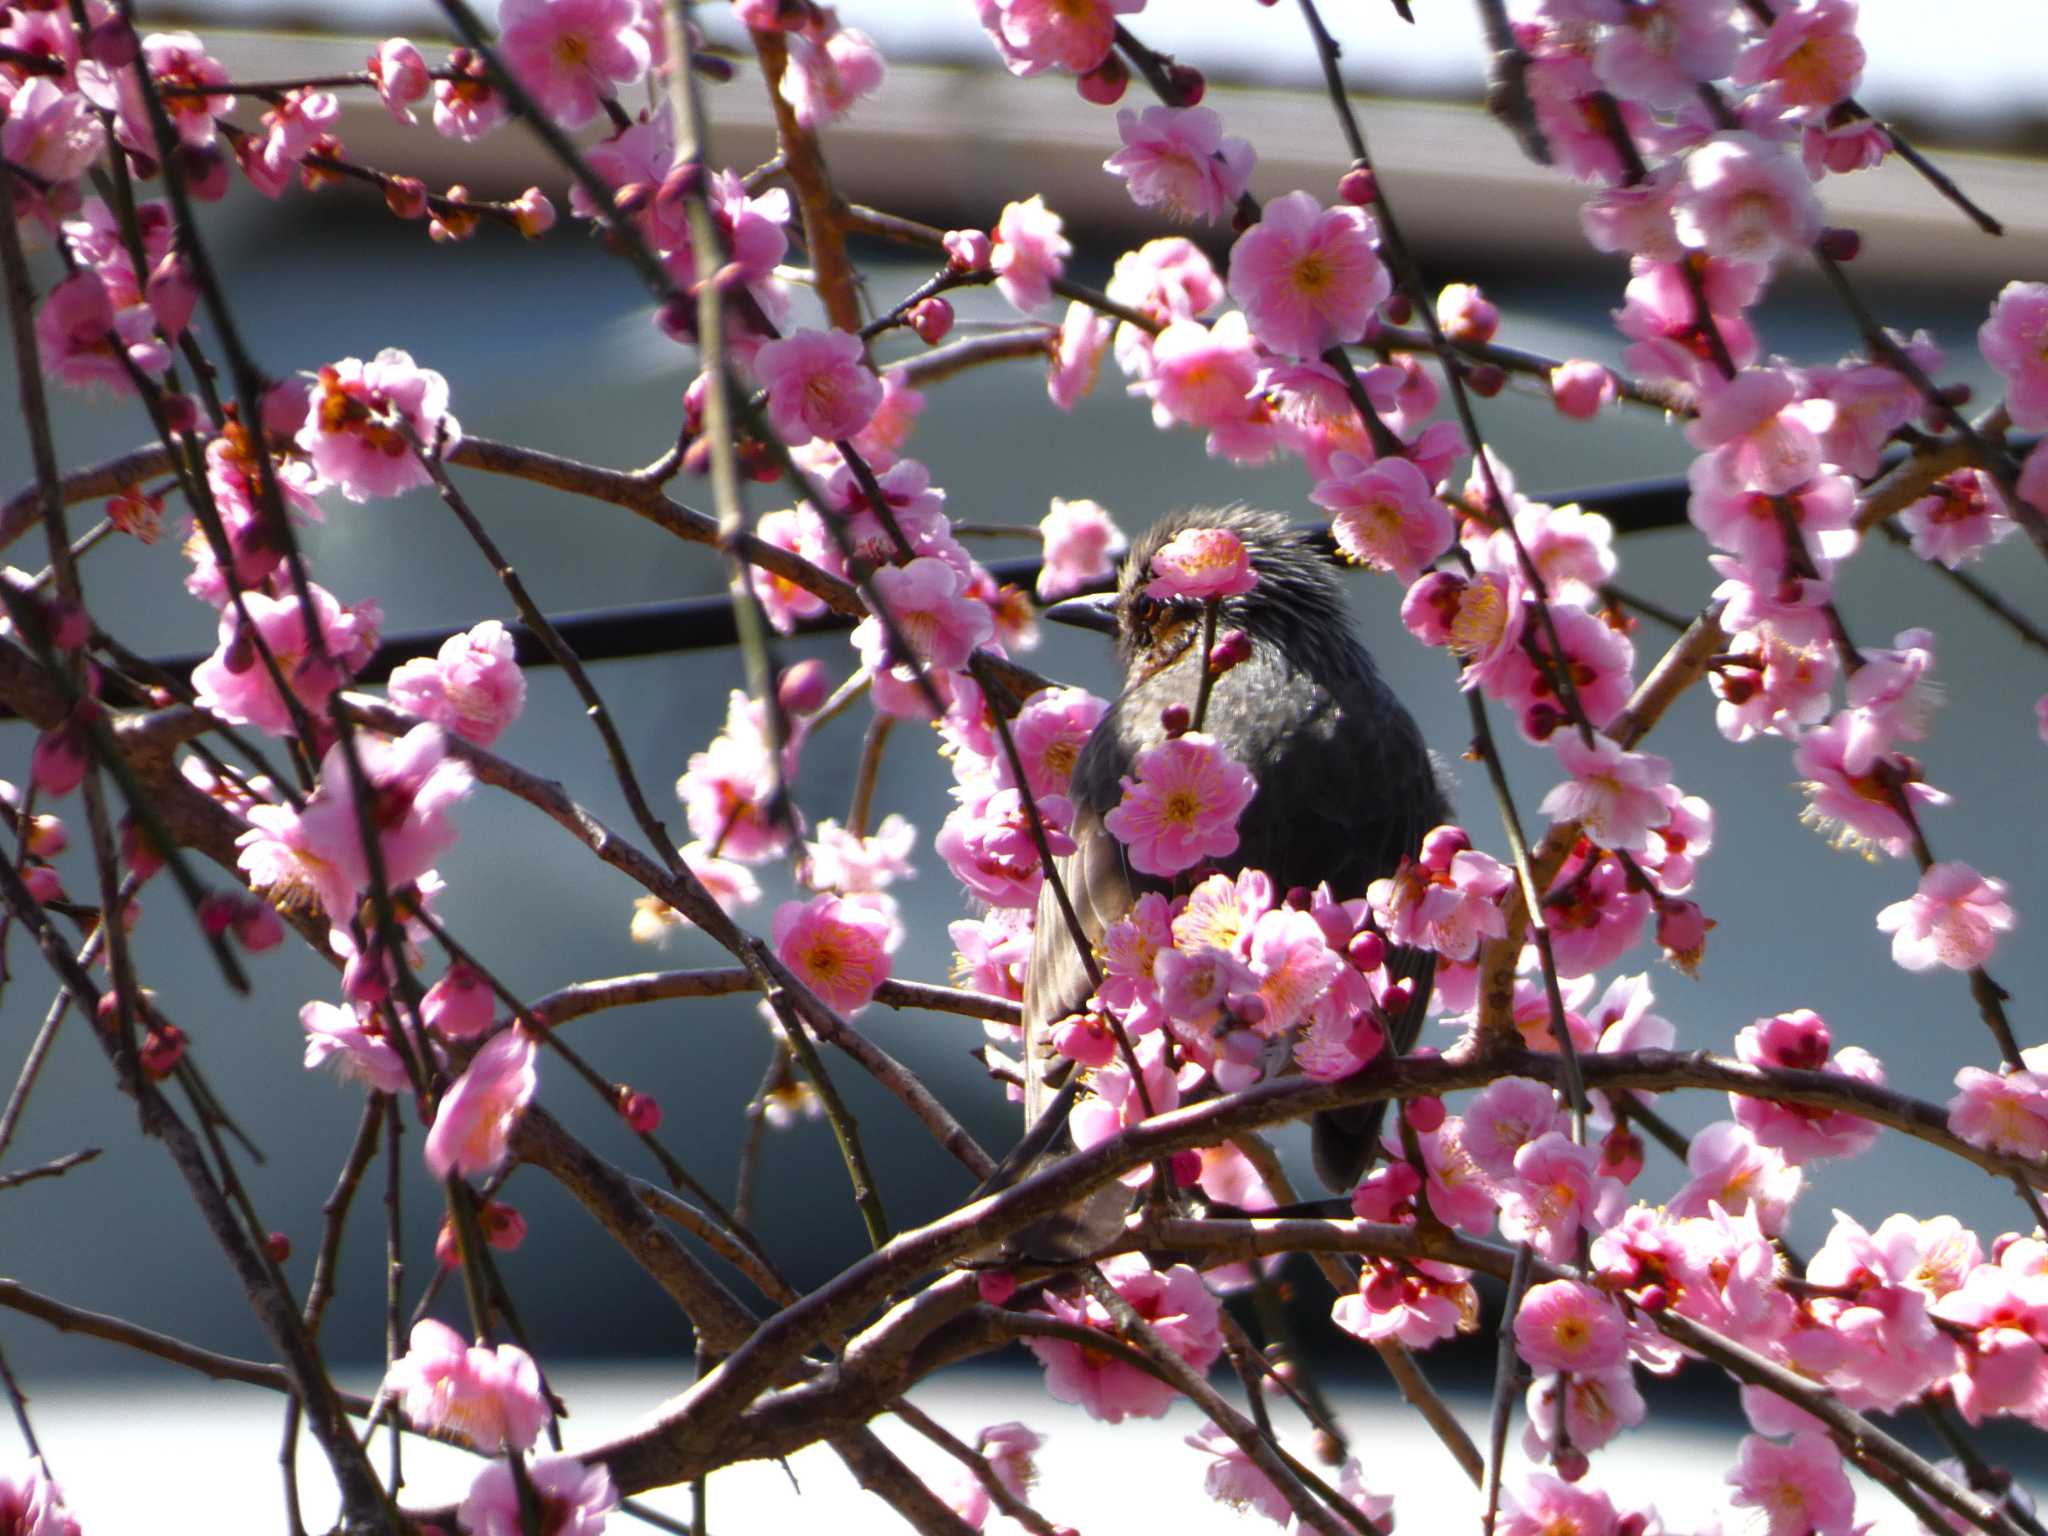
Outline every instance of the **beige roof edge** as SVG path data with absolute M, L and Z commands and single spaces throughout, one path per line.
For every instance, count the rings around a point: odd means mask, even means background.
M 1084 242 L 1136 241 L 1174 228 L 1133 205 L 1101 162 L 1119 146 L 1112 112 L 1081 105 L 1064 79 L 1016 80 L 996 70 L 895 65 L 880 95 L 825 132 L 826 154 L 841 187 L 855 200 L 941 222 L 986 225 L 1009 198 L 1039 190 Z M 1498 267 L 1504 259 L 1575 263 L 1590 256 L 1577 222 L 1585 188 L 1523 158 L 1508 135 L 1476 106 L 1362 96 L 1355 100 L 1380 173 L 1412 243 L 1435 265 Z M 1830 223 L 1856 228 L 1865 240 L 1856 275 L 1871 282 L 1920 283 L 1987 288 L 2013 277 L 2048 279 L 2048 161 L 1920 147 L 2007 228 L 2002 239 L 1985 235 L 1896 156 L 1878 169 L 1826 180 L 1820 187 Z M 436 190 L 456 180 L 487 196 L 538 182 L 552 194 L 564 184 L 531 137 L 511 127 L 470 146 L 445 141 L 426 124 L 401 129 L 367 92 L 346 92 L 342 137 L 359 163 L 422 177 Z M 1325 96 L 1307 91 L 1215 87 L 1206 102 L 1261 152 L 1253 189 L 1265 197 L 1302 187 L 1330 197 L 1347 160 Z M 235 79 L 277 78 L 361 68 L 364 45 L 222 33 L 214 44 Z M 747 72 L 707 92 L 715 159 L 749 169 L 772 153 L 772 118 L 756 75 Z M 254 126 L 253 104 L 242 104 L 234 116 Z

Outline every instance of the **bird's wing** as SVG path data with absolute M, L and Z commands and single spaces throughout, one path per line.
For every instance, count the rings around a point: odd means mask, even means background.
M 1066 1062 L 1052 1050 L 1051 1026 L 1083 1008 L 1094 987 L 1057 898 L 1052 880 L 1041 888 L 1024 988 L 1024 1036 L 1025 1124 L 1033 1126 L 1064 1078 Z M 1071 830 L 1077 851 L 1054 862 L 1059 878 L 1071 902 L 1082 933 L 1092 952 L 1109 926 L 1127 914 L 1136 895 L 1122 845 L 1102 828 L 1100 813 L 1091 807 L 1079 806 Z

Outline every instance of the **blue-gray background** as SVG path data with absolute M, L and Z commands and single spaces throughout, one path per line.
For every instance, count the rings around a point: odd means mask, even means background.
M 434 247 L 348 191 L 259 208 L 241 191 L 210 227 L 253 348 L 275 372 L 399 345 L 448 376 L 466 430 L 610 465 L 645 463 L 673 438 L 687 355 L 655 333 L 634 282 L 572 227 L 530 246 L 494 230 L 457 248 Z M 1758 1014 L 1806 1005 L 1885 1059 L 1894 1084 L 1943 1100 L 1957 1064 L 1996 1059 L 1957 976 L 1912 977 L 1893 966 L 1872 914 L 1912 889 L 1910 869 L 1832 852 L 1797 820 L 1803 802 L 1781 743 L 1723 744 L 1704 691 L 1687 697 L 1652 742 L 1716 808 L 1720 824 L 1696 894 L 1719 924 L 1698 982 L 1637 951 L 1683 1044 L 1721 1049 Z M 7 1159 L 15 1168 L 92 1143 L 109 1155 L 68 1177 L 8 1192 L 0 1270 L 38 1289 L 236 1353 L 268 1353 L 181 1186 L 109 1085 L 105 1061 L 72 1021 Z M 1874 541 L 1841 582 L 1848 626 L 1867 645 L 1917 623 L 1938 629 L 1947 702 L 1925 753 L 1928 775 L 1958 802 L 1927 819 L 1935 849 L 2011 881 L 2023 924 L 1995 960 L 2023 1044 L 2038 1040 L 2048 964 L 2030 926 L 2045 907 L 2036 800 L 2044 761 L 2031 706 L 2048 682 L 2042 660 L 1905 554 Z M 1036 367 L 1008 364 L 934 388 L 914 445 L 963 521 L 1034 522 L 1052 495 L 1100 499 L 1131 529 L 1179 502 L 1244 498 L 1310 515 L 1299 467 L 1238 471 L 1205 458 L 1199 436 L 1157 433 L 1109 368 L 1094 401 L 1071 418 L 1049 408 Z M 143 973 L 268 1161 L 246 1171 L 258 1208 L 294 1240 L 293 1277 L 304 1281 L 325 1196 L 360 1107 L 357 1091 L 300 1068 L 299 1002 L 334 995 L 333 972 L 293 946 L 254 961 L 255 998 L 222 993 L 167 893 L 157 894 L 137 940 Z M 626 939 L 632 888 L 526 807 L 484 793 L 457 813 L 465 837 L 446 864 L 445 918 L 510 985 L 529 995 L 586 977 L 723 960 L 688 933 L 657 954 Z M 712 1188 L 729 1190 L 744 1105 L 768 1051 L 750 1000 L 624 1010 L 569 1025 L 574 1043 L 606 1073 L 657 1094 L 667 1110 L 663 1139 Z M 567 611 L 712 592 L 721 578 L 706 550 L 673 542 L 623 512 L 501 479 L 467 476 L 467 493 L 545 606 Z M 541 1179 L 518 1177 L 509 1192 L 532 1221 L 532 1241 L 505 1262 L 542 1357 L 680 1352 L 688 1333 L 670 1305 Z M 305 538 L 319 579 L 345 601 L 376 596 L 393 630 L 510 615 L 493 574 L 430 496 L 359 506 L 337 500 Z M 1677 431 L 1648 412 L 1571 425 L 1541 400 L 1515 391 L 1481 408 L 1485 430 L 1528 490 L 1546 492 L 1682 470 L 1689 453 Z M 643 778 L 680 834 L 668 783 L 719 725 L 738 658 L 716 653 L 657 657 L 597 670 Z M 1811 1250 L 1839 1204 L 1873 1225 L 1893 1210 L 1958 1212 L 1988 1236 L 2018 1222 L 2009 1190 L 1893 1138 L 1855 1165 L 1819 1172 L 1793 1232 Z M 1624 277 L 1618 262 L 1567 266 L 1502 244 L 1492 259 L 1433 272 L 1482 278 L 1507 315 L 1503 338 L 1544 352 L 1617 358 L 1607 317 Z M 819 1282 L 864 1246 L 828 1134 L 816 1123 L 768 1142 L 759 1230 L 799 1286 Z M 927 841 L 945 809 L 946 772 L 911 729 L 893 744 L 878 805 L 919 821 L 922 880 L 900 892 L 910 936 L 895 964 L 904 977 L 945 979 L 959 893 Z M 119 540 L 86 562 L 95 614 L 140 651 L 203 650 L 213 642 L 212 611 L 183 594 L 174 538 L 148 550 Z M 861 1122 L 894 1223 L 907 1226 L 958 1199 L 967 1182 L 897 1106 L 832 1057 Z M 1009 1137 L 1014 1115 L 969 1059 L 978 1024 L 876 1008 L 862 1024 L 918 1069 L 990 1146 Z M 628 824 L 597 744 L 558 674 L 534 672 L 527 714 L 501 746 L 620 826 Z M 1447 759 L 1465 747 L 1467 719 L 1445 662 L 1404 635 L 1388 579 L 1354 579 L 1358 627 Z M 382 1350 L 381 1217 L 374 1188 L 360 1202 L 325 1343 L 336 1358 L 369 1359 Z M 1881 313 L 1935 326 L 1958 378 L 1989 388 L 1971 341 L 1995 283 L 1950 284 L 1931 270 L 1919 284 L 1874 294 Z M 1697 538 L 1683 529 L 1627 539 L 1621 582 L 1680 611 L 1696 610 L 1713 581 Z M 1768 344 L 1800 360 L 1831 360 L 1853 349 L 1854 330 L 1818 291 L 1786 285 L 1763 312 Z M 78 465 L 142 441 L 145 426 L 127 404 L 62 398 L 62 460 Z M 861 722 L 847 717 L 812 742 L 799 785 L 810 816 L 844 815 Z M 102 1346 L 0 1318 L 0 1340 L 18 1367 L 69 1372 L 129 1364 Z M 17 1059 L 49 1000 L 48 981 L 17 935 L 0 1020 L 1 1059 Z M 545 1072 L 547 1102 L 609 1154 L 653 1176 L 610 1114 L 557 1068 Z M 421 1282 L 437 1218 L 414 1132 L 406 1141 L 411 1285 Z M 2015 538 L 1977 569 L 2037 614 L 2047 608 L 2039 558 Z M 1030 660 L 1044 671 L 1106 690 L 1111 671 L 1090 637 L 1056 634 Z M 1510 765 L 1526 817 L 1557 775 L 1549 759 L 1514 745 Z M 1503 846 L 1482 780 L 1465 769 L 1459 808 L 1484 846 Z M 883 303 L 925 274 L 878 258 L 865 267 Z M 12 414 L 0 439 L 0 480 L 24 480 L 26 452 Z M 1725 1112 L 1697 1095 L 1666 1107 L 1686 1127 Z M 823 637 L 782 648 L 847 665 L 844 640 Z M 1099 282 L 1120 244 L 1096 243 L 1077 264 Z M 0 734 L 14 777 L 26 775 L 28 733 Z M 1654 1160 L 1643 1193 L 1674 1189 L 1679 1173 Z M 1637 636 L 1640 667 L 1662 642 L 1648 624 Z M 788 887 L 772 875 L 758 925 Z M 956 214 L 986 223 L 1000 196 Z M 1158 229 L 1099 230 L 1125 244 Z M 1002 317 L 966 301 L 962 317 Z

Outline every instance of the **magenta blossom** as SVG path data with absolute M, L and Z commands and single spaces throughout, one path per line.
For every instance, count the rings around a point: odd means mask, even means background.
M 1477 1298 L 1468 1281 L 1469 1271 L 1428 1259 L 1398 1265 L 1372 1259 L 1362 1266 L 1359 1289 L 1334 1301 L 1330 1317 L 1337 1327 L 1372 1345 L 1391 1338 L 1417 1349 L 1451 1337 L 1476 1316 Z
M 448 413 L 449 393 L 446 379 L 436 371 L 418 367 L 406 351 L 387 347 L 368 362 L 348 357 L 319 371 L 306 421 L 296 439 L 323 477 L 337 485 L 351 501 L 388 496 L 431 482 L 418 453 L 432 454 L 453 446 L 461 437 L 459 422 Z
M 1143 11 L 1146 0 L 976 0 L 981 23 L 990 33 L 1010 72 L 1024 77 L 1055 66 L 1082 75 L 1100 66 L 1110 53 L 1119 16 Z
M 997 908 L 1035 908 L 1044 873 L 1021 794 L 1014 787 L 970 796 L 947 817 L 934 839 L 934 848 L 973 895 Z M 1067 832 L 1073 807 L 1062 795 L 1040 794 L 1034 798 L 1051 852 L 1060 857 L 1075 851 Z
M 1618 388 L 1613 374 L 1604 365 L 1585 359 L 1570 359 L 1549 370 L 1548 379 L 1553 402 L 1560 414 L 1575 420 L 1591 420 L 1618 398 Z
M 788 66 L 781 81 L 780 95 L 789 103 L 799 125 L 808 128 L 829 124 L 845 116 L 860 100 L 878 90 L 886 74 L 885 61 L 873 41 L 866 33 L 830 24 L 829 35 L 819 36 L 810 30 L 789 33 Z
M 1152 556 L 1151 577 L 1145 588 L 1145 596 L 1166 601 L 1177 599 L 1200 601 L 1241 595 L 1254 589 L 1259 578 L 1241 539 L 1228 529 L 1206 527 L 1181 530 Z
M 491 1348 L 469 1345 L 461 1335 L 438 1321 L 426 1319 L 412 1326 L 407 1353 L 391 1364 L 384 1379 L 383 1392 L 397 1398 L 415 1429 L 453 1431 L 482 1452 L 530 1448 L 549 1417 L 535 1361 L 513 1343 Z
M 18 1536 L 80 1536 L 81 1527 L 65 1504 L 61 1490 L 49 1476 L 38 1457 L 15 1475 L 0 1473 L 0 1529 Z
M 1252 774 L 1226 756 L 1215 738 L 1194 732 L 1146 748 L 1136 759 L 1137 779 L 1123 778 L 1121 802 L 1104 817 L 1104 827 L 1126 845 L 1132 866 L 1143 873 L 1170 876 L 1195 866 L 1205 858 L 1226 856 L 1238 846 L 1237 819 L 1257 791 Z
M 1839 1451 L 1824 1433 L 1808 1430 L 1795 1435 L 1783 1446 L 1752 1434 L 1742 1441 L 1738 1463 L 1725 1479 L 1736 1490 L 1729 1501 L 1736 1506 L 1757 1509 L 1767 1521 L 1766 1536 L 1849 1536 L 1854 1528 L 1855 1498 Z
M 543 110 L 567 127 L 579 127 L 596 116 L 617 87 L 633 84 L 648 72 L 652 52 L 641 30 L 642 12 L 635 0 L 502 0 L 499 13 L 501 57 Z
M 1513 1321 L 1517 1349 L 1524 1361 L 1537 1371 L 1603 1372 L 1621 1365 L 1625 1360 L 1627 1328 L 1618 1308 L 1605 1296 L 1584 1282 L 1567 1279 L 1546 1282 L 1529 1288 Z
M 1177 219 L 1213 221 L 1224 216 L 1245 192 L 1256 157 L 1247 140 L 1223 137 L 1221 117 L 1209 108 L 1152 106 L 1140 113 L 1120 109 L 1116 122 L 1125 147 L 1104 162 L 1104 169 L 1125 178 L 1133 201 L 1142 207 L 1158 206 Z
M 1777 103 L 1785 107 L 1822 111 L 1836 106 L 1856 91 L 1867 55 L 1855 33 L 1857 7 L 1854 0 L 1813 0 L 1814 3 L 1780 8 L 1766 35 L 1748 46 L 1734 63 L 1730 78 L 1737 86 L 1769 85 Z
M 2007 381 L 2006 407 L 2015 424 L 2025 430 L 2048 429 L 2048 283 L 2015 281 L 2007 284 L 1994 302 L 1988 319 L 1979 327 L 1978 340 L 1983 357 Z
M 1252 331 L 1272 351 L 1306 359 L 1361 335 L 1375 307 L 1391 293 L 1392 281 L 1374 249 L 1375 225 L 1365 210 L 1346 205 L 1325 210 L 1311 193 L 1299 190 L 1266 203 L 1261 221 L 1238 238 L 1229 257 L 1229 291 L 1243 308 Z
M 1045 689 L 1033 695 L 1012 723 L 1012 733 L 1030 790 L 1038 797 L 1067 794 L 1081 748 L 1109 707 L 1106 701 L 1078 688 Z M 1014 787 L 1006 753 L 998 762 L 999 782 L 1005 787 Z
M 501 621 L 487 620 L 465 633 L 450 637 L 432 660 L 422 658 L 402 663 L 392 674 L 388 686 L 393 701 L 425 719 L 438 723 L 480 746 L 490 746 L 521 713 L 527 692 L 524 676 L 515 658 L 514 638 Z
M 384 41 L 368 56 L 367 69 L 386 108 L 402 126 L 413 122 L 412 106 L 428 96 L 432 83 L 428 67 L 417 47 L 404 37 L 394 37 Z
M 1029 316 L 1051 303 L 1052 284 L 1061 278 L 1073 246 L 1064 236 L 1062 219 L 1045 207 L 1042 197 L 1035 195 L 1027 201 L 1006 204 L 994 229 L 989 264 L 997 276 L 997 287 L 1013 306 Z
M 1982 877 L 1967 862 L 1936 862 L 1923 873 L 1914 897 L 1885 907 L 1877 916 L 1878 929 L 1892 934 L 1892 956 L 1905 970 L 1924 971 L 1939 966 L 1968 972 L 1984 965 L 2002 933 L 2010 930 L 2016 922 L 2004 882 Z
M 900 637 L 912 648 L 915 658 L 894 655 L 891 635 L 878 617 L 870 616 L 857 625 L 853 641 L 868 668 L 876 673 L 893 667 L 907 680 L 916 659 L 950 671 L 964 667 L 976 648 L 991 639 L 995 624 L 987 606 L 966 594 L 968 584 L 957 567 L 936 556 L 921 556 L 902 566 L 887 566 L 875 572 L 873 582 L 876 596 Z
M 1874 1144 L 1878 1134 L 1877 1124 L 1845 1112 L 1730 1094 L 1730 1109 L 1738 1122 L 1762 1145 L 1778 1150 L 1795 1166 L 1818 1158 L 1856 1155 Z M 1759 1020 L 1736 1036 L 1736 1055 L 1750 1065 L 1822 1071 L 1871 1084 L 1882 1084 L 1886 1078 L 1879 1059 L 1859 1047 L 1849 1047 L 1831 1056 L 1831 1036 L 1825 1021 L 1812 1011 L 1801 1009 Z
M 1233 310 L 1220 317 L 1212 327 L 1191 319 L 1175 320 L 1151 340 L 1142 383 L 1131 387 L 1153 400 L 1153 422 L 1162 429 L 1180 422 L 1209 430 L 1208 453 L 1235 463 L 1259 463 L 1274 456 L 1282 442 L 1276 410 L 1254 389 L 1260 370 L 1260 353 L 1248 330 L 1244 313 Z
M 606 1527 L 606 1516 L 618 1507 L 619 1497 L 607 1469 L 600 1464 L 587 1466 L 572 1456 L 559 1455 L 537 1458 L 527 1466 L 526 1476 L 541 1504 L 542 1527 L 549 1536 L 598 1536 Z M 522 1511 L 521 1497 L 509 1466 L 501 1459 L 489 1463 L 477 1475 L 457 1512 L 462 1529 L 472 1536 L 521 1536 L 530 1528 Z
M 1954 1079 L 1959 1091 L 1948 1103 L 1948 1125 L 1964 1142 L 1996 1152 L 2036 1160 L 2048 1155 L 2048 1048 L 2034 1047 L 2022 1052 L 2023 1067 L 1998 1074 L 1975 1067 L 1963 1067 Z
M 827 893 L 803 902 L 787 901 L 776 910 L 771 933 L 780 960 L 837 1012 L 851 1014 L 865 1007 L 889 973 L 893 935 L 887 918 L 875 909 L 852 898 Z
M 99 273 L 82 271 L 54 285 L 36 316 L 36 348 L 44 372 L 69 387 L 84 388 L 103 385 L 116 394 L 131 394 L 134 388 L 129 367 L 149 376 L 161 375 L 171 362 L 170 353 L 153 334 L 155 316 L 145 305 L 127 305 L 118 312 Z
M 1408 458 L 1391 457 L 1374 462 L 1353 453 L 1340 451 L 1330 456 L 1331 476 L 1318 482 L 1309 499 L 1332 513 L 1332 531 L 1340 551 L 1352 562 L 1391 572 L 1408 583 L 1450 546 L 1453 530 L 1451 515 L 1422 471 Z
M 437 1180 L 457 1176 L 489 1176 L 502 1167 L 508 1154 L 509 1136 L 537 1089 L 536 1044 L 521 1026 L 512 1026 L 491 1037 L 440 1100 L 424 1143 L 425 1162 Z
M 834 441 L 850 438 L 866 427 L 882 399 L 882 385 L 865 361 L 860 339 L 845 331 L 804 329 L 761 347 L 754 360 L 754 370 L 767 391 L 768 416 L 778 435 L 793 446 L 819 438 Z
M 308 591 L 321 642 L 316 648 L 306 623 L 306 607 L 295 594 L 272 598 L 258 592 L 245 593 L 243 604 L 260 638 L 299 705 L 318 717 L 330 695 L 367 662 L 376 647 L 381 616 L 373 603 L 346 610 L 326 589 L 313 584 Z M 233 724 L 250 724 L 276 735 L 292 734 L 295 726 L 290 707 L 275 686 L 271 669 L 257 654 L 254 641 L 242 633 L 239 613 L 231 605 L 220 613 L 218 649 L 194 669 L 192 680 L 197 704 Z

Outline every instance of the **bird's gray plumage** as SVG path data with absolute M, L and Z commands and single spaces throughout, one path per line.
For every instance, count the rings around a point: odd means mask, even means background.
M 1351 633 L 1337 574 L 1320 550 L 1278 514 L 1238 508 L 1181 510 L 1163 518 L 1134 543 L 1122 571 L 1114 610 L 1126 686 L 1079 753 L 1070 792 L 1076 852 L 1059 861 L 1059 873 L 1091 947 L 1145 890 L 1167 890 L 1169 883 L 1130 869 L 1122 847 L 1101 827 L 1139 753 L 1166 737 L 1161 711 L 1176 702 L 1195 709 L 1203 664 L 1199 604 L 1163 605 L 1144 595 L 1153 555 L 1183 529 L 1225 526 L 1244 540 L 1260 580 L 1252 592 L 1223 603 L 1218 630 L 1243 629 L 1251 639 L 1251 657 L 1215 680 L 1203 728 L 1257 777 L 1258 791 L 1240 819 L 1238 848 L 1218 868 L 1264 868 L 1280 892 L 1327 881 L 1340 899 L 1361 896 L 1371 880 L 1390 874 L 1448 814 L 1443 792 L 1416 726 Z M 1091 985 L 1048 881 L 1039 903 L 1024 996 L 1026 1121 L 1034 1124 L 1063 1077 L 1065 1062 L 1051 1051 L 1050 1026 L 1084 1007 Z M 1313 1138 L 1319 1174 L 1334 1188 L 1349 1190 L 1373 1157 L 1383 1105 L 1318 1116 Z M 1396 965 L 1419 980 L 1418 996 L 1393 1045 L 1403 1051 L 1412 1044 L 1426 1005 L 1430 956 L 1397 950 Z

